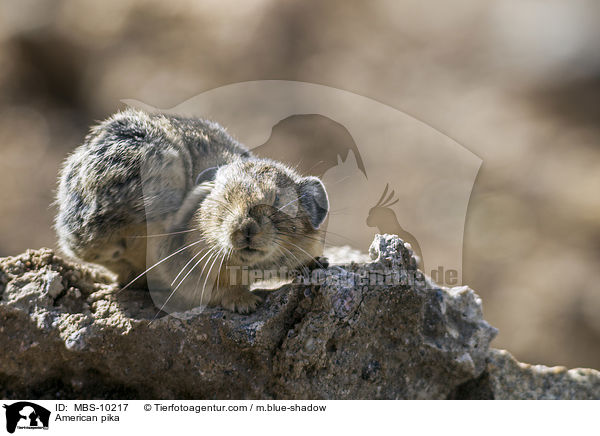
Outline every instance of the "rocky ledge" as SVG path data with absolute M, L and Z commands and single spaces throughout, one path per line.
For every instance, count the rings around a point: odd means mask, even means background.
M 468 287 L 443 288 L 418 271 L 411 250 L 396 236 L 377 235 L 370 249 L 371 262 L 342 264 L 315 271 L 309 284 L 301 278 L 274 291 L 261 291 L 265 302 L 252 315 L 241 315 L 218 309 L 196 310 L 174 316 L 158 312 L 147 291 L 131 290 L 120 292 L 110 278 L 93 268 L 65 261 L 46 248 L 15 257 L 0 259 L 0 347 L 4 350 L 0 359 L 0 398 L 55 399 L 135 399 L 355 399 L 600 398 L 600 373 L 587 369 L 570 370 L 527 365 L 518 362 L 507 352 L 488 348 L 497 331 L 482 318 L 481 299 Z

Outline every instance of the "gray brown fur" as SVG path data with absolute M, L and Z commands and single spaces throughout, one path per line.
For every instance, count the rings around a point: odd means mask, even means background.
M 169 292 L 173 279 L 199 250 L 205 250 L 212 267 L 201 265 L 181 285 L 174 300 L 190 305 L 220 304 L 232 310 L 247 312 L 256 306 L 258 299 L 244 287 L 227 283 L 227 265 L 243 265 L 252 268 L 297 267 L 320 255 L 322 249 L 318 229 L 328 210 L 327 197 L 322 183 L 314 177 L 303 177 L 281 163 L 255 157 L 216 123 L 200 119 L 148 113 L 130 109 L 116 114 L 92 129 L 84 142 L 66 161 L 60 175 L 57 202 L 59 210 L 56 225 L 60 246 L 68 254 L 83 261 L 101 264 L 117 274 L 122 284 L 142 273 L 150 266 L 185 245 L 202 241 L 153 269 L 160 285 Z M 207 172 L 209 179 L 197 186 L 197 176 L 212 166 L 219 169 Z M 291 201 L 291 211 L 281 217 L 277 209 Z M 152 238 L 152 234 L 187 232 L 165 237 Z M 198 284 L 206 281 L 210 290 L 198 292 Z M 244 254 L 243 244 L 257 248 L 254 252 Z

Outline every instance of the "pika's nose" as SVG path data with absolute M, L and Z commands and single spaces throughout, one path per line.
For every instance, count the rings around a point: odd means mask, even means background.
M 248 247 L 252 244 L 252 239 L 255 235 L 259 233 L 260 229 L 258 224 L 253 218 L 247 218 L 241 222 L 237 230 L 234 232 L 232 240 L 234 247 L 239 248 L 243 248 Z

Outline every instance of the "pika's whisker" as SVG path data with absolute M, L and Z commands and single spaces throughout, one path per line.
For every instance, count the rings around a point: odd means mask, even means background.
M 194 264 L 194 265 L 181 280 L 177 285 L 175 288 L 175 291 L 180 287 L 183 282 L 185 282 L 185 281 L 192 272 L 208 254 L 211 251 L 208 251 L 201 257 L 199 261 Z M 177 281 L 177 277 L 182 273 L 179 273 L 175 279 L 171 284 L 171 288 L 176 281 Z M 198 256 L 194 256 L 195 259 Z
M 215 294 L 219 295 L 218 294 L 220 281 L 220 277 L 223 264 L 224 260 L 228 253 L 227 250 L 223 253 L 218 269 L 218 272 L 216 284 L 216 289 Z
M 211 248 L 211 254 L 210 256 L 205 263 L 199 275 L 199 277 L 195 288 L 193 297 L 191 301 L 195 304 L 199 283 L 201 280 L 204 274 L 204 272 L 209 263 L 213 257 L 217 257 L 220 251 L 221 250 L 217 251 L 213 248 Z M 202 304 L 202 297 L 201 295 L 200 304 Z
M 294 166 L 293 164 L 293 168 L 297 171 L 299 171 L 299 168 L 302 163 L 304 159 L 305 158 L 301 158 Z M 311 169 L 311 171 L 313 167 L 314 169 L 314 165 Z
M 313 259 L 320 267 L 324 269 L 325 267 L 313 256 L 301 247 L 295 244 L 290 241 L 285 241 L 288 243 L 297 248 L 303 252 L 307 255 L 309 259 Z
M 221 205 L 229 212 L 233 214 L 234 212 L 230 207 L 229 205 L 228 205 L 224 202 L 214 198 L 207 198 L 203 201 L 212 201 Z
M 310 170 L 311 171 L 316 167 L 321 164 L 325 162 L 324 160 L 321 160 L 316 163 L 310 168 L 308 170 L 306 173 L 310 174 Z
M 206 275 L 201 294 L 200 301 L 202 304 L 204 292 L 206 287 L 206 285 L 210 276 L 211 272 L 223 249 L 221 249 L 217 254 L 214 259 Z
M 297 267 L 302 267 L 302 263 L 298 258 L 293 252 L 282 245 L 278 243 L 278 247 L 286 252 L 295 259 L 296 265 L 290 262 L 289 264 L 290 266 L 293 265 Z
M 278 255 L 281 256 L 276 260 L 282 260 L 276 264 L 277 268 L 278 267 L 286 266 L 284 267 L 292 266 L 291 263 L 288 265 L 289 262 L 282 261 L 287 258 L 287 255 L 283 252 L 281 248 L 283 248 L 277 243 L 275 243 Z
M 344 181 L 351 177 L 348 175 L 339 180 L 330 184 L 327 185 L 331 186 L 336 185 L 342 182 L 343 181 Z
M 172 293 L 174 294 L 181 286 L 190 275 L 202 262 L 206 256 L 210 254 L 211 252 L 212 251 L 208 251 L 202 258 L 198 260 L 178 284 L 173 288 Z M 209 258 L 209 261 L 212 256 L 212 254 Z
M 332 212 L 336 213 L 346 210 L 350 209 L 350 207 L 346 207 L 342 208 L 333 210 L 335 209 L 333 209 L 329 211 L 330 216 Z
M 178 274 L 173 280 L 171 283 L 172 287 L 176 281 L 192 262 L 195 259 L 200 255 L 207 250 L 206 246 L 205 248 L 202 248 L 192 257 L 190 259 L 183 267 Z
M 288 206 L 297 201 L 298 201 L 309 194 L 310 193 L 306 193 L 289 202 L 285 205 L 280 208 L 277 209 L 277 211 L 282 212 L 282 209 Z
M 324 245 L 335 246 L 334 244 L 326 242 L 321 238 L 319 238 L 307 235 L 303 235 L 303 238 L 323 243 Z M 292 237 L 297 236 L 293 233 L 287 232 L 279 230 L 278 233 L 281 235 Z
M 186 230 L 182 231 L 167 233 L 160 234 L 146 235 L 141 235 L 127 236 L 127 238 L 135 239 L 138 238 L 150 238 L 159 237 L 170 236 L 187 233 L 193 232 L 200 231 L 199 229 L 189 229 L 191 230 Z
M 297 263 L 296 267 L 301 267 L 304 272 L 308 271 L 308 269 L 300 259 L 290 250 L 281 244 L 278 244 L 279 247 L 285 250 L 295 259 Z M 280 242 L 285 243 L 289 241 L 287 241 L 280 239 L 277 240 Z
M 158 315 L 166 306 L 170 300 L 177 290 L 186 279 L 189 275 L 199 264 L 203 260 L 206 255 L 205 255 L 196 263 L 188 273 L 171 292 L 155 316 L 149 324 L 149 325 L 155 320 Z
M 333 232 L 329 230 L 318 230 L 318 233 L 323 235 L 324 236 L 332 235 L 333 236 L 341 238 L 352 244 L 361 245 L 358 242 L 341 234 Z
M 160 265 L 169 259 L 187 249 L 204 242 L 202 239 L 198 241 L 194 242 L 183 247 L 156 263 L 147 269 L 123 287 L 117 292 L 117 294 L 126 289 L 130 286 L 136 281 L 143 276 L 153 269 Z

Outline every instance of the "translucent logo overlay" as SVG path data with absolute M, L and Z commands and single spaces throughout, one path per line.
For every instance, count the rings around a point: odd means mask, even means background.
M 325 257 L 344 246 L 347 252 L 366 253 L 376 233 L 395 234 L 410 244 L 419 261 L 419 269 L 442 285 L 453 286 L 462 284 L 462 253 L 464 228 L 470 195 L 482 160 L 456 141 L 427 124 L 399 110 L 363 96 L 327 86 L 295 81 L 266 80 L 237 83 L 206 91 L 172 108 L 156 108 L 135 100 L 123 100 L 128 106 L 148 111 L 212 120 L 225 127 L 229 134 L 246 146 L 254 155 L 283 162 L 303 176 L 316 176 L 322 181 L 329 199 L 329 213 L 319 229 Z M 298 273 L 294 270 L 274 267 L 255 267 L 241 264 L 229 265 L 227 257 L 220 247 L 202 247 L 204 251 L 185 248 L 186 229 L 180 229 L 181 250 L 178 254 L 177 244 L 161 250 L 162 238 L 148 238 L 148 267 L 170 256 L 180 259 L 173 264 L 172 280 L 165 283 L 164 274 L 148 274 L 148 283 L 156 305 L 171 314 L 207 302 L 196 294 L 215 294 L 224 274 L 228 276 L 227 286 L 251 286 L 254 281 L 272 280 L 289 281 Z M 289 200 L 267 205 L 294 217 L 302 203 L 302 193 L 281 193 Z M 162 187 L 144 183 L 144 196 L 155 197 Z M 177 294 L 195 294 L 195 301 L 177 305 Z M 155 228 L 149 216 L 148 235 L 166 230 Z

